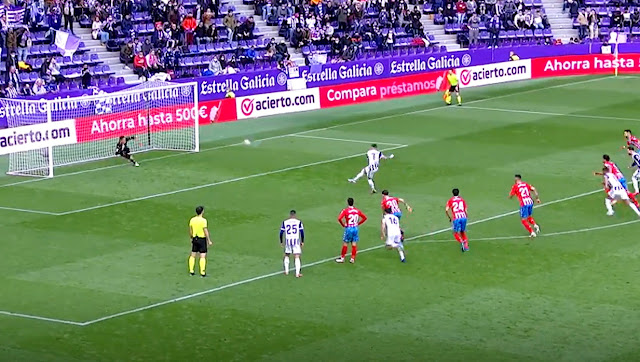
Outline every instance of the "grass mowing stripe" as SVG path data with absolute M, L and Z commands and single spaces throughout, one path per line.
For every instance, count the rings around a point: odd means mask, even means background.
M 627 221 L 614 224 L 578 229 L 547 233 L 541 233 L 535 238 L 559 236 L 603 230 L 634 224 L 640 222 L 640 218 L 635 220 Z M 531 236 L 521 235 L 515 236 L 500 236 L 494 237 L 472 238 L 469 242 L 486 241 L 495 241 L 517 239 L 527 239 Z M 433 239 L 431 240 L 420 240 L 411 244 L 430 243 L 442 243 L 456 241 L 455 239 Z
M 9 312 L 7 311 L 0 311 L 0 315 L 4 315 L 9 316 L 35 320 L 51 322 L 61 324 L 71 325 L 78 326 L 83 326 L 83 323 L 79 322 L 72 321 L 45 317 L 26 314 Z
M 55 214 L 58 216 L 64 216 L 105 208 L 125 204 L 157 198 L 201 189 L 211 187 L 247 180 L 260 177 L 272 175 L 294 170 L 297 170 L 314 166 L 327 164 L 340 161 L 358 157 L 362 157 L 362 153 L 340 157 L 327 160 L 314 162 L 301 165 L 284 168 L 235 178 L 206 184 L 170 191 L 141 197 L 109 203 Z M 407 145 L 403 145 L 384 149 L 388 151 L 408 147 Z
M 376 144 L 380 145 L 395 146 L 408 146 L 402 144 L 371 141 L 357 140 L 347 139 L 328 137 L 317 136 L 313 136 L 302 134 L 296 134 L 291 137 L 304 138 L 315 139 L 320 140 L 335 141 L 353 143 Z
M 496 108 L 478 107 L 473 106 L 464 108 L 468 109 L 490 111 L 512 113 L 539 115 L 551 116 L 568 117 L 589 119 L 614 120 L 640 122 L 639 119 L 620 117 L 609 116 L 589 115 L 566 113 L 561 113 L 538 111 L 520 110 L 504 109 Z
M 82 326 L 86 326 L 116 318 L 152 309 L 166 305 L 213 293 L 234 287 L 239 286 L 283 274 L 283 271 L 277 271 L 232 283 L 195 293 L 133 309 L 106 316 L 82 323 Z M 591 195 L 602 191 L 602 188 L 597 190 L 591 191 L 559 199 L 535 206 L 538 208 L 547 206 L 572 200 Z M 469 225 L 479 224 L 504 217 L 519 213 L 519 210 L 496 215 L 475 221 L 468 224 Z M 415 240 L 449 231 L 452 229 L 450 227 L 415 236 L 405 239 L 407 241 Z M 303 264 L 303 268 L 308 268 L 326 263 L 335 260 L 336 256 L 305 264 Z M 383 248 L 386 245 L 382 244 L 367 248 L 358 251 L 359 254 Z
M 433 111 L 447 108 L 450 106 L 440 106 L 431 108 L 379 117 L 341 124 L 313 129 L 305 131 L 285 134 L 254 140 L 257 141 L 265 141 L 326 130 L 355 125 L 382 120 L 409 115 Z M 507 94 L 491 98 L 486 98 L 475 100 L 465 103 L 465 105 L 478 103 L 490 100 L 502 99 L 508 97 L 536 92 L 544 90 L 559 88 L 575 85 L 589 83 L 606 79 L 612 78 L 612 75 L 607 77 L 595 78 L 546 87 L 526 90 Z M 77 175 L 126 166 L 131 166 L 127 163 L 101 167 L 63 174 L 54 177 L 58 178 Z M 47 180 L 49 178 L 33 178 L 31 179 L 0 185 L 1 188 L 19 185 Z M 200 153 L 232 147 L 242 146 L 245 143 L 241 142 L 207 148 L 201 148 Z M 160 160 L 192 154 L 189 152 L 182 152 L 148 159 L 144 160 L 145 163 Z

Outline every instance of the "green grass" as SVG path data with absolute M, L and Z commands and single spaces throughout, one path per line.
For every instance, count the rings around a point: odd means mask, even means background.
M 606 152 L 623 167 L 627 162 L 621 133 L 624 128 L 637 128 L 638 78 L 562 78 L 464 90 L 465 106 L 444 108 L 440 95 L 420 97 L 202 127 L 200 154 L 147 153 L 139 155 L 140 168 L 129 167 L 114 159 L 59 169 L 55 179 L 34 181 L 0 176 L 0 206 L 51 212 L 57 216 L 0 209 L 0 310 L 73 322 L 80 326 L 0 314 L 0 361 L 294 361 L 305 360 L 328 361 L 626 361 L 639 360 L 640 311 L 638 229 L 633 212 L 619 205 L 615 217 L 606 217 L 598 179 L 591 175 Z M 279 223 L 295 207 L 308 233 L 302 265 L 329 259 L 339 253 L 342 232 L 335 219 L 349 195 L 372 219 L 361 228 L 361 253 L 355 266 L 324 262 L 305 269 L 303 279 L 275 275 L 221 289 L 217 288 L 280 271 L 282 254 L 277 239 Z M 345 182 L 364 166 L 365 143 L 326 139 L 276 136 L 298 132 L 317 137 L 381 143 L 381 148 L 397 147 L 394 160 L 384 163 L 376 177 L 377 186 L 407 199 L 416 210 L 402 219 L 407 235 L 407 264 L 400 264 L 396 254 L 379 248 L 379 195 L 370 196 L 365 182 L 354 185 Z M 206 280 L 187 276 L 186 257 L 190 247 L 186 224 L 196 205 L 204 204 L 214 239 Z M 544 235 L 529 241 L 515 213 L 517 202 L 506 198 L 516 172 L 540 189 L 544 206 L 534 212 Z M 469 204 L 471 252 L 462 255 L 449 232 L 443 208 L 452 187 L 458 187 Z M 208 290 L 207 294 L 97 322 L 100 318 Z M 250 146 L 223 147 L 249 137 L 257 140 Z

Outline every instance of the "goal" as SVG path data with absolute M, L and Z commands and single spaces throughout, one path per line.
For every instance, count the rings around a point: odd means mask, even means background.
M 94 95 L 75 97 L 59 97 L 49 100 L 1 99 L 9 129 L 2 131 L 9 132 L 6 138 L 14 140 L 2 151 L 9 154 L 9 165 L 7 174 L 20 176 L 53 177 L 57 167 L 115 157 L 115 146 L 120 136 L 135 136 L 135 140 L 129 141 L 128 145 L 133 154 L 154 150 L 199 151 L 198 102 L 198 83 L 172 83 L 151 81 L 117 92 L 108 93 L 95 89 Z

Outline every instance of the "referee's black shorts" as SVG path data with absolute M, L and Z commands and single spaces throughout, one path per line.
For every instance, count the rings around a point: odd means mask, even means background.
M 449 92 L 455 92 L 459 91 L 459 85 L 455 85 L 455 86 L 452 85 L 451 87 L 450 85 Z
M 202 237 L 193 237 L 192 242 L 192 252 L 197 253 L 207 253 L 207 242 L 206 238 Z

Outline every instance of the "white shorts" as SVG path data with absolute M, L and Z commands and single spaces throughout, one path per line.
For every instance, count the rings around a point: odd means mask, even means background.
M 610 199 L 615 200 L 625 201 L 629 200 L 629 197 L 626 190 L 622 189 L 623 190 L 610 190 L 608 194 Z
M 365 172 L 367 176 L 368 179 L 373 179 L 373 178 L 375 174 L 378 170 L 378 168 L 373 166 L 368 166 L 366 167 L 365 168 Z
M 401 235 L 399 234 L 397 235 L 388 235 L 387 237 L 386 246 L 389 247 L 396 248 L 402 246 L 401 237 Z
M 302 252 L 302 247 L 299 245 L 295 245 L 293 246 L 285 246 L 284 254 L 301 254 Z

